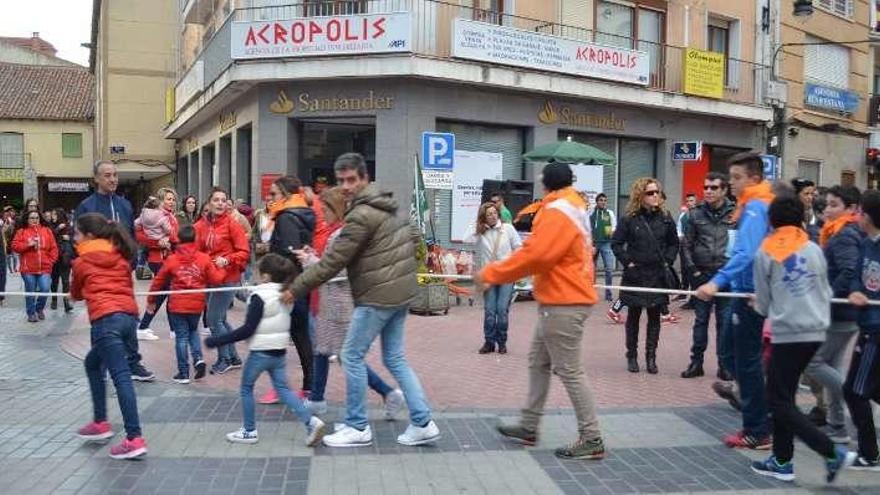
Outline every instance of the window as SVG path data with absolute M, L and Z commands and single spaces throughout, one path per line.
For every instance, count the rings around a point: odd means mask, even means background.
M 818 185 L 820 184 L 821 170 L 821 162 L 816 160 L 803 159 L 799 159 L 798 162 L 797 177 L 804 178 L 809 180 Z
M 804 46 L 804 76 L 807 81 L 819 85 L 843 89 L 848 89 L 849 85 L 850 61 L 849 49 L 843 46 L 833 45 L 814 44 Z M 826 41 L 810 36 L 805 36 L 804 43 L 822 43 Z
M 819 8 L 840 16 L 846 17 L 848 18 L 853 16 L 853 0 L 817 0 L 815 3 Z
M 629 49 L 636 49 L 649 53 L 651 86 L 657 86 L 662 85 L 662 71 L 664 55 L 663 45 L 665 26 L 665 13 L 653 7 L 655 2 L 645 6 L 639 4 L 635 6 L 618 3 L 608 0 L 601 0 L 597 3 L 596 14 L 596 30 L 595 41 L 600 44 Z
M 505 0 L 478 0 L 474 2 L 474 20 L 495 24 L 502 25 L 504 21 L 505 5 Z
M 82 158 L 82 133 L 62 133 L 62 158 Z
M 632 48 L 633 38 L 635 33 L 634 24 L 634 8 L 629 6 L 615 3 L 608 1 L 600 1 L 598 4 L 598 14 L 596 20 L 596 25 L 597 31 L 596 40 L 598 43 L 625 48 Z
M 710 18 L 709 21 L 707 37 L 707 50 L 710 51 L 723 54 L 725 63 L 725 84 L 729 85 L 730 49 L 730 25 L 728 21 Z
M 0 168 L 23 168 L 24 164 L 23 143 L 23 135 L 19 133 L 4 132 L 0 134 Z
M 310 17 L 340 15 L 348 15 L 366 13 L 366 0 L 306 0 L 304 5 L 305 11 L 305 16 Z

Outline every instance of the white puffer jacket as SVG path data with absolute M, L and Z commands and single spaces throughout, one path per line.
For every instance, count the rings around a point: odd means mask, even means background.
M 249 347 L 251 351 L 281 350 L 286 348 L 290 339 L 289 332 L 291 321 L 291 307 L 282 303 L 281 296 L 282 285 L 278 283 L 264 283 L 253 288 L 251 296 L 258 295 L 264 304 L 263 315 L 254 335 L 249 340 Z

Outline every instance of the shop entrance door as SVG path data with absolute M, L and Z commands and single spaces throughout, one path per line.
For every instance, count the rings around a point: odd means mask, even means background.
M 359 118 L 355 119 L 330 119 L 299 121 L 299 156 L 297 174 L 305 185 L 314 185 L 320 176 L 326 179 L 328 184 L 334 184 L 333 165 L 337 157 L 348 152 L 357 152 L 364 156 L 371 179 L 375 180 L 375 162 L 376 134 L 374 118 Z

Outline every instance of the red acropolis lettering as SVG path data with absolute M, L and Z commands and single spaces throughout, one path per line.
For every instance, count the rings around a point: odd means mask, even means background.
M 292 21 L 288 23 L 276 22 L 249 27 L 244 42 L 244 46 L 271 45 L 313 43 L 325 40 L 329 42 L 348 42 L 373 40 L 385 35 L 387 18 L 383 17 L 373 20 L 366 18 L 330 18 L 321 19 L 305 19 Z
M 616 50 L 605 48 L 600 48 L 589 46 L 577 47 L 576 60 L 630 69 L 634 68 L 637 64 L 638 60 L 638 55 L 634 53 L 628 53 Z

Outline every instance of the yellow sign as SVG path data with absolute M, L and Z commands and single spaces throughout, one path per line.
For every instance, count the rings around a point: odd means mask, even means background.
M 291 112 L 294 108 L 293 102 L 289 99 L 284 91 L 280 89 L 278 96 L 278 98 L 269 105 L 269 111 L 276 114 L 286 114 Z
M 174 88 L 167 88 L 165 96 L 165 122 L 169 123 L 173 121 L 175 116 L 175 92 Z
M 0 183 L 23 183 L 23 168 L 0 168 Z
M 377 96 L 375 92 L 371 90 L 364 97 L 353 97 L 345 95 L 332 97 L 314 97 L 307 92 L 300 93 L 294 101 L 289 99 L 285 92 L 281 89 L 276 100 L 269 105 L 269 111 L 278 114 L 287 114 L 294 111 L 300 113 L 334 112 L 355 111 L 387 110 L 392 108 L 394 103 L 394 96 Z
M 222 133 L 230 129 L 235 127 L 237 122 L 237 117 L 235 111 L 225 114 L 221 113 L 219 117 L 219 133 L 223 134 Z
M 557 124 L 569 126 L 595 128 L 621 131 L 625 130 L 626 120 L 621 118 L 616 117 L 613 113 L 603 115 L 582 111 L 578 111 L 566 106 L 562 106 L 558 109 L 549 99 L 538 113 L 537 117 L 540 122 L 548 125 Z
M 686 94 L 719 99 L 723 97 L 725 73 L 725 57 L 723 53 L 712 52 L 689 48 L 685 52 L 683 83 L 684 87 L 682 91 Z

